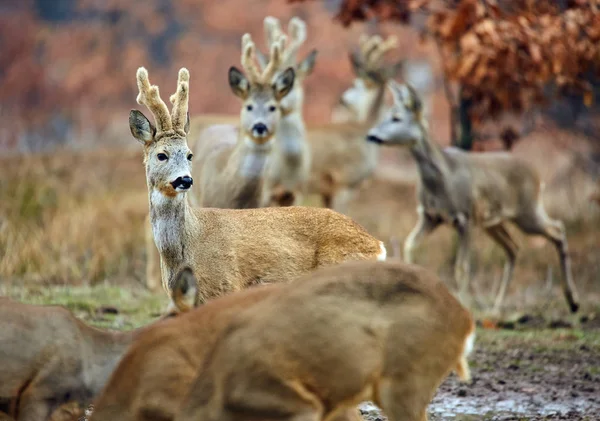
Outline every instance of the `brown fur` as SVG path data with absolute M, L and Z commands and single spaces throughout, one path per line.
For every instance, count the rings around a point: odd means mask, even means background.
M 279 289 L 260 302 L 237 314 L 200 371 L 181 410 L 178 421 L 197 420 L 328 420 L 365 400 L 372 400 L 384 410 L 391 420 L 426 421 L 426 408 L 438 386 L 451 370 L 458 370 L 464 380 L 469 380 L 466 356 L 474 324 L 469 312 L 452 296 L 444 285 L 433 273 L 421 268 L 400 263 L 351 262 L 318 271 L 289 286 Z
M 7 399 L 11 402 L 10 414 L 18 421 L 43 421 L 49 419 L 52 412 L 64 403 L 76 400 L 82 408 L 100 392 L 112 371 L 129 345 L 144 328 L 126 332 L 115 332 L 97 329 L 89 326 L 75 317 L 66 308 L 55 306 L 39 306 L 24 304 L 5 299 L 0 301 L 0 318 L 3 326 L 0 330 L 0 402 Z
M 143 333 L 123 358 L 101 395 L 95 403 L 95 409 L 90 421 L 166 421 L 173 420 L 191 384 L 209 352 L 217 341 L 223 334 L 231 319 L 239 312 L 265 299 L 283 285 L 279 284 L 252 288 L 240 293 L 229 295 L 209 302 L 205 305 Z M 350 410 L 346 418 L 339 417 L 341 421 L 359 420 L 356 410 Z M 178 285 L 186 285 L 190 281 L 185 279 L 185 270 L 177 278 Z
M 189 155 L 186 139 L 179 136 L 152 138 L 155 130 L 147 118 L 138 110 L 130 113 L 130 127 L 133 135 L 143 143 L 150 204 L 150 216 L 156 245 L 161 255 L 161 268 L 163 287 L 172 296 L 172 279 L 182 267 L 190 267 L 198 280 L 198 300 L 202 303 L 209 299 L 259 283 L 290 281 L 298 276 L 315 268 L 348 260 L 373 260 L 385 258 L 384 244 L 373 237 L 348 217 L 325 209 L 301 207 L 232 210 L 212 208 L 192 208 L 187 201 L 187 188 L 178 188 L 175 198 L 162 194 L 162 187 L 171 185 L 191 173 L 191 163 L 185 158 Z M 162 153 L 170 158 L 161 161 Z
M 453 148 L 443 150 L 430 139 L 426 122 L 423 118 L 421 100 L 413 88 L 393 82 L 389 85 L 394 97 L 394 106 L 390 116 L 369 132 L 369 139 L 385 144 L 409 147 L 417 162 L 420 176 L 418 191 L 418 222 L 405 241 L 404 259 L 412 262 L 412 251 L 426 235 L 443 223 L 453 224 L 459 235 L 459 244 L 455 267 L 455 277 L 458 282 L 462 299 L 467 303 L 470 272 L 469 256 L 470 238 L 473 229 L 478 226 L 484 228 L 490 237 L 505 250 L 507 260 L 501 285 L 496 297 L 494 311 L 499 313 L 508 286 L 512 278 L 518 247 L 507 228 L 509 221 L 515 224 L 525 233 L 543 235 L 555 245 L 559 255 L 562 272 L 562 288 L 571 311 L 576 312 L 579 306 L 576 288 L 572 278 L 566 235 L 562 222 L 551 218 L 546 213 L 542 199 L 542 185 L 539 176 L 532 166 L 508 153 L 469 153 Z

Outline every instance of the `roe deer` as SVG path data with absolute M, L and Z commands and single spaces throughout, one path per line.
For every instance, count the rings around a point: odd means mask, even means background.
M 467 357 L 474 342 L 474 323 L 469 313 L 434 274 L 422 268 L 398 262 L 348 262 L 343 264 L 319 270 L 290 285 L 285 286 L 251 307 L 237 313 L 199 371 L 176 421 L 203 420 L 328 420 L 363 401 L 371 400 L 381 407 L 391 420 L 426 421 L 426 408 L 442 380 L 453 370 L 466 382 L 470 379 Z
M 394 98 L 394 103 L 388 117 L 369 132 L 368 141 L 389 145 L 409 146 L 417 163 L 420 177 L 418 189 L 418 222 L 406 239 L 404 246 L 404 260 L 412 263 L 412 252 L 425 235 L 430 233 L 443 222 L 453 225 L 459 236 L 459 244 L 455 267 L 455 276 L 463 301 L 467 301 L 469 278 L 469 242 L 473 227 L 481 226 L 491 238 L 504 249 L 507 257 L 502 280 L 494 305 L 494 311 L 499 313 L 508 286 L 512 277 L 518 249 L 507 228 L 507 222 L 513 222 L 525 233 L 542 235 L 554 244 L 559 254 L 562 272 L 562 288 L 571 311 L 576 312 L 579 306 L 576 288 L 573 282 L 564 226 L 561 221 L 551 219 L 545 211 L 542 199 L 543 184 L 532 166 L 505 152 L 489 153 L 467 153 L 455 148 L 440 149 L 429 137 L 427 124 L 422 115 L 421 101 L 415 90 L 407 85 L 400 85 L 393 81 L 389 85 Z
M 143 144 L 147 183 L 149 191 L 150 215 L 155 243 L 160 253 L 163 287 L 173 299 L 170 279 L 183 267 L 189 266 L 198 280 L 198 299 L 201 304 L 209 299 L 259 283 L 290 281 L 299 275 L 318 267 L 348 260 L 384 260 L 386 253 L 383 243 L 370 235 L 365 229 L 348 217 L 327 209 L 304 207 L 282 207 L 238 210 L 211 208 L 191 208 L 186 196 L 193 183 L 191 175 L 191 153 L 187 145 L 189 73 L 186 69 L 180 69 L 177 91 L 171 98 L 173 105 L 172 115 L 160 97 L 157 85 L 151 87 L 146 69 L 141 68 L 137 70 L 138 103 L 145 105 L 155 117 L 156 127 L 138 110 L 131 110 L 129 120 L 132 135 Z M 241 83 L 241 88 L 248 87 L 247 83 Z
M 100 396 L 95 402 L 95 409 L 90 421 L 173 421 L 190 387 L 206 357 L 217 341 L 225 332 L 232 317 L 241 311 L 263 300 L 285 285 L 281 283 L 254 287 L 213 300 L 198 308 L 146 331 L 131 346 L 114 372 Z M 196 281 L 190 269 L 185 267 L 177 274 L 174 289 L 186 291 L 185 295 L 191 298 L 195 295 Z M 340 417 L 339 421 L 360 420 L 356 409 L 347 412 L 345 418 Z M 194 299 L 186 301 L 186 307 L 194 307 Z
M 20 303 L 4 298 L 0 303 L 0 319 L 3 325 L 0 331 L 0 401 L 10 401 L 10 415 L 18 421 L 43 421 L 48 419 L 53 411 L 63 404 L 72 401 L 77 401 L 82 407 L 98 394 L 101 390 L 126 349 L 145 327 L 125 332 L 116 332 L 103 330 L 92 327 L 79 320 L 68 309 L 57 306 L 39 306 Z
M 242 39 L 242 55 L 241 62 L 248 75 L 248 80 L 235 66 L 229 69 L 229 84 L 234 94 L 244 101 L 238 121 L 240 126 L 223 124 L 213 125 L 202 131 L 194 146 L 194 151 L 198 159 L 194 174 L 200 182 L 190 190 L 190 201 L 193 206 L 238 209 L 263 207 L 268 204 L 270 194 L 264 182 L 267 163 L 272 154 L 274 139 L 281 116 L 280 102 L 292 90 L 295 78 L 293 69 L 287 69 L 275 75 L 281 62 L 283 39 L 279 39 L 271 45 L 270 61 L 261 75 L 253 62 L 255 47 L 248 33 Z M 148 289 L 156 290 L 159 284 L 160 270 L 159 266 L 160 256 L 154 242 L 149 215 L 146 224 L 146 247 L 147 255 L 146 272 Z M 196 129 L 203 125 L 198 120 Z
M 270 48 L 282 38 L 291 40 L 283 50 L 280 65 L 276 73 L 277 74 L 290 67 L 295 70 L 294 84 L 290 92 L 281 100 L 280 105 L 282 116 L 277 130 L 273 153 L 265 176 L 267 188 L 271 193 L 271 204 L 281 206 L 297 205 L 301 203 L 302 195 L 305 190 L 310 168 L 310 152 L 306 138 L 306 131 L 303 116 L 304 88 L 303 83 L 305 79 L 313 70 L 317 51 L 313 49 L 302 61 L 298 63 L 298 53 L 307 36 L 306 23 L 298 17 L 293 17 L 288 24 L 288 32 L 287 36 L 283 33 L 279 20 L 268 15 L 264 20 L 265 37 Z M 269 64 L 261 54 L 257 54 L 259 61 L 264 68 Z
M 318 127 L 309 127 L 308 138 L 311 151 L 311 175 L 308 185 L 308 192 L 320 194 L 326 207 L 345 212 L 350 198 L 363 182 L 371 176 L 378 162 L 378 147 L 364 141 L 365 134 L 378 120 L 384 106 L 385 83 L 401 69 L 401 62 L 391 65 L 382 63 L 385 53 L 393 49 L 397 44 L 396 37 L 390 37 L 384 41 L 378 36 L 368 37 L 362 36 L 360 42 L 360 53 L 352 53 L 350 57 L 356 77 L 353 86 L 342 95 L 341 102 L 351 109 L 356 121 L 347 123 L 334 123 Z
M 282 58 L 283 38 L 278 38 L 271 46 L 270 61 L 262 73 L 257 68 L 254 55 L 255 47 L 248 33 L 242 39 L 242 65 L 248 77 L 233 66 L 229 71 L 229 83 L 233 93 L 243 101 L 239 127 L 227 125 L 212 126 L 204 130 L 196 142 L 194 151 L 199 160 L 195 172 L 201 181 L 192 189 L 198 206 L 237 209 L 254 208 L 268 206 L 271 200 L 271 192 L 265 181 L 266 172 L 277 141 L 276 137 L 282 116 L 281 102 L 294 86 L 295 74 L 294 69 L 289 67 L 278 73 Z

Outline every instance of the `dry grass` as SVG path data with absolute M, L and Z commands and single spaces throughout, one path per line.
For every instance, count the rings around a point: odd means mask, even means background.
M 36 286 L 47 284 L 70 285 L 93 285 L 103 282 L 113 285 L 144 283 L 145 261 L 143 226 L 148 204 L 141 151 L 127 152 L 106 150 L 80 153 L 66 152 L 43 156 L 29 156 L 0 160 L 0 279 L 8 284 L 22 284 Z M 549 213 L 566 219 L 576 281 L 586 300 L 593 301 L 600 290 L 600 221 L 597 204 L 589 200 L 590 181 L 576 171 L 568 178 L 558 180 L 548 185 L 546 199 Z M 415 222 L 414 164 L 410 158 L 394 158 L 392 167 L 398 173 L 391 177 L 379 176 L 366 186 L 353 203 L 349 213 L 372 233 L 388 243 L 389 250 L 393 250 L 392 238 L 400 246 Z M 551 298 L 562 301 L 558 286 L 558 260 L 552 247 L 540 238 L 526 237 L 518 233 L 517 237 L 522 245 L 510 302 L 514 305 L 536 305 Z M 490 292 L 501 273 L 503 258 L 502 251 L 480 232 L 475 239 L 473 262 L 474 280 L 472 284 L 474 291 L 484 303 L 491 300 Z M 450 283 L 456 236 L 449 228 L 441 227 L 425 241 L 417 254 L 417 262 L 435 270 Z M 553 276 L 548 277 L 549 266 Z

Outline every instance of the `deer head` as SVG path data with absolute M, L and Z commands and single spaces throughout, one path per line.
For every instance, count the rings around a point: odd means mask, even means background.
M 351 52 L 349 58 L 356 77 L 351 87 L 344 91 L 340 98 L 337 112 L 347 111 L 361 121 L 365 121 L 380 92 L 384 89 L 386 83 L 397 75 L 402 68 L 403 60 L 391 65 L 383 63 L 383 59 L 386 53 L 396 47 L 398 42 L 396 36 L 391 36 L 384 40 L 378 35 L 369 37 L 363 34 L 359 41 L 360 48 L 358 52 Z
M 393 95 L 394 103 L 392 107 L 384 119 L 376 126 L 371 129 L 368 134 L 367 139 L 369 141 L 381 144 L 412 145 L 421 141 L 423 136 L 423 130 L 426 129 L 426 122 L 423 116 L 423 109 L 422 102 L 416 91 L 409 85 L 402 85 L 392 80 L 388 84 L 389 88 Z
M 137 82 L 139 90 L 137 101 L 140 105 L 145 105 L 154 116 L 155 126 L 150 122 L 140 110 L 130 110 L 129 123 L 132 135 L 144 145 L 144 160 L 149 189 L 153 192 L 158 192 L 166 197 L 174 197 L 189 190 L 194 182 L 191 176 L 191 164 L 192 154 L 187 144 L 186 137 L 189 131 L 189 116 L 188 109 L 189 87 L 189 71 L 183 67 L 179 72 L 176 92 L 170 98 L 173 105 L 171 113 L 160 96 L 158 86 L 150 84 L 147 70 L 142 67 L 137 70 Z
M 295 70 L 295 78 L 294 85 L 290 93 L 281 101 L 281 107 L 285 114 L 298 110 L 302 110 L 304 97 L 303 84 L 304 79 L 311 74 L 314 68 L 317 53 L 316 49 L 311 50 L 304 59 L 298 62 L 298 54 L 307 37 L 306 23 L 298 17 L 294 17 L 289 21 L 287 35 L 283 32 L 280 22 L 277 18 L 268 15 L 264 20 L 264 24 L 265 38 L 270 49 L 283 37 L 285 41 L 281 54 L 281 63 L 275 74 L 276 75 L 290 67 Z M 261 67 L 265 68 L 268 64 L 266 58 L 257 49 L 256 56 Z
M 278 74 L 277 71 L 281 64 L 281 54 L 285 40 L 281 37 L 271 46 L 269 63 L 261 73 L 255 61 L 255 46 L 249 34 L 245 34 L 242 39 L 242 64 L 247 76 L 235 67 L 229 68 L 229 84 L 234 94 L 240 98 L 243 102 L 241 113 L 240 129 L 250 146 L 263 146 L 272 140 L 281 116 L 280 103 L 293 88 L 295 77 L 295 70 L 290 67 Z

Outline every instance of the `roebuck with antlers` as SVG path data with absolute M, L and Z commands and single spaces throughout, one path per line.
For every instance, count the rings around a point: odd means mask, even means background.
M 313 272 L 293 285 L 286 285 L 252 306 L 237 312 L 201 368 L 176 421 L 205 420 L 297 420 L 310 421 L 329 420 L 365 400 L 371 400 L 381 407 L 391 420 L 426 421 L 426 408 L 442 380 L 453 370 L 465 381 L 470 379 L 467 357 L 474 343 L 474 323 L 469 313 L 434 274 L 422 268 L 401 263 L 351 262 Z
M 423 119 L 421 100 L 413 88 L 393 82 L 389 84 L 394 98 L 394 104 L 387 118 L 369 132 L 368 140 L 376 143 L 409 147 L 417 162 L 420 178 L 418 193 L 418 222 L 405 241 L 404 248 L 404 259 L 408 262 L 413 261 L 413 250 L 425 236 L 444 223 L 452 224 L 459 234 L 459 245 L 455 266 L 455 278 L 459 285 L 461 297 L 466 301 L 470 276 L 469 253 L 471 232 L 476 225 L 482 227 L 491 238 L 504 249 L 507 257 L 502 280 L 494 305 L 494 311 L 499 311 L 513 274 L 518 248 L 506 227 L 509 222 L 515 223 L 524 233 L 542 235 L 552 242 L 558 251 L 562 272 L 562 288 L 571 311 L 576 312 L 579 306 L 576 288 L 572 278 L 566 235 L 562 222 L 549 217 L 545 211 L 542 199 L 543 184 L 532 166 L 519 160 L 509 153 L 467 153 L 455 148 L 442 149 L 429 139 L 427 122 Z
M 145 105 L 155 117 L 156 127 L 139 110 L 131 110 L 129 119 L 132 135 L 143 144 L 147 183 L 149 191 L 150 217 L 155 242 L 160 254 L 163 286 L 172 297 L 172 278 L 182 267 L 189 266 L 198 280 L 198 300 L 202 303 L 211 298 L 256 284 L 292 280 L 299 275 L 318 267 L 348 260 L 383 260 L 386 253 L 383 243 L 370 235 L 363 228 L 348 217 L 326 209 L 303 207 L 268 208 L 239 210 L 211 208 L 192 208 L 188 202 L 187 195 L 193 183 L 191 175 L 191 153 L 187 145 L 189 73 L 186 69 L 180 69 L 177 90 L 171 98 L 173 105 L 172 115 L 160 97 L 157 85 L 151 87 L 146 69 L 140 68 L 136 74 L 139 91 L 138 103 Z M 248 88 L 248 84 L 234 78 L 240 85 L 240 89 Z
M 401 62 L 391 65 L 383 64 L 383 57 L 398 44 L 394 36 L 383 41 L 379 36 L 368 37 L 362 36 L 360 42 L 360 52 L 353 52 L 350 57 L 356 77 L 353 86 L 344 92 L 340 101 L 350 110 L 354 122 L 334 123 L 319 127 L 309 127 L 308 138 L 312 156 L 311 176 L 308 186 L 309 192 L 320 194 L 326 206 L 345 213 L 349 200 L 362 183 L 372 175 L 378 162 L 378 147 L 364 141 L 367 132 L 379 119 L 384 106 L 384 96 L 386 83 L 401 69 Z

